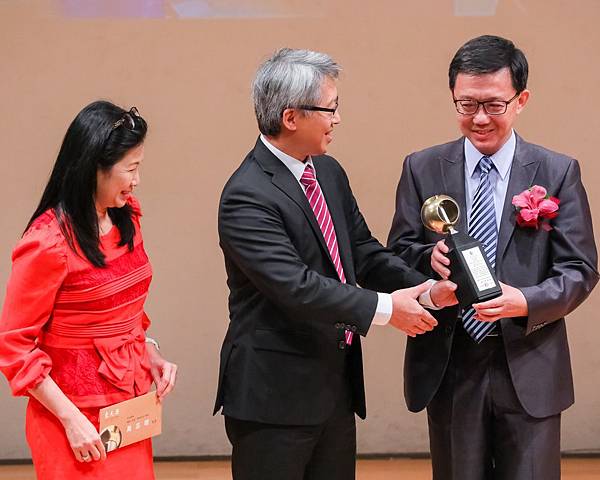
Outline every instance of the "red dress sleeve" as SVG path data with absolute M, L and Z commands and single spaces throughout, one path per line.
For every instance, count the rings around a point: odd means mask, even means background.
M 12 271 L 8 281 L 6 295 L 0 320 L 0 370 L 7 378 L 13 395 L 24 395 L 30 389 L 38 385 L 50 372 L 52 365 L 50 357 L 37 346 L 36 340 L 41 330 L 51 317 L 57 293 L 67 274 L 66 243 L 55 220 L 48 218 L 50 214 L 45 214 L 32 225 L 14 249 L 12 257 Z

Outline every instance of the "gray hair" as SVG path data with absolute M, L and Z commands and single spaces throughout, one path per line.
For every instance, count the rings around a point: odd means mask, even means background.
M 281 132 L 282 113 L 287 108 L 297 108 L 301 105 L 316 105 L 321 99 L 321 86 L 324 78 L 328 77 L 334 79 L 338 78 L 341 68 L 329 55 L 315 51 L 284 48 L 279 50 L 259 67 L 252 86 L 252 96 L 259 129 L 264 135 L 275 136 Z

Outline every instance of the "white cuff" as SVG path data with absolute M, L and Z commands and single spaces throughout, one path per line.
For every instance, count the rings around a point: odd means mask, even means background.
M 436 306 L 433 302 L 431 298 L 431 288 L 438 282 L 435 280 L 429 278 L 430 289 L 420 295 L 418 299 L 419 303 L 424 307 L 430 310 L 441 310 L 441 307 Z
M 390 319 L 392 314 L 393 308 L 392 298 L 390 294 L 383 293 L 377 292 L 378 297 L 378 301 L 376 311 L 372 320 L 372 324 L 377 325 L 387 325 Z

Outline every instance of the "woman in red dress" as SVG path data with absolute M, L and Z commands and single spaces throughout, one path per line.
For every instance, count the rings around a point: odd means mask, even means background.
M 26 416 L 26 434 L 38 478 L 43 480 L 96 479 L 154 479 L 151 440 L 142 441 L 106 454 L 98 432 L 98 409 L 146 393 L 154 380 L 159 401 L 174 387 L 177 367 L 160 356 L 157 342 L 144 335 L 150 323 L 143 309 L 153 271 L 144 250 L 140 227 L 141 208 L 132 193 L 139 182 L 139 169 L 143 160 L 146 123 L 134 107 L 128 112 L 108 102 L 94 102 L 83 109 L 70 125 L 41 200 L 12 256 L 13 264 L 0 321 L 0 369 L 7 378 L 13 394 L 30 396 Z

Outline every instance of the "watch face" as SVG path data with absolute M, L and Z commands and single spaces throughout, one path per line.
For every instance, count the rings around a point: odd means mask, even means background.
M 115 425 L 110 425 L 103 430 L 100 434 L 101 440 L 104 445 L 105 449 L 107 453 L 117 449 L 121 445 L 122 435 L 120 429 Z

